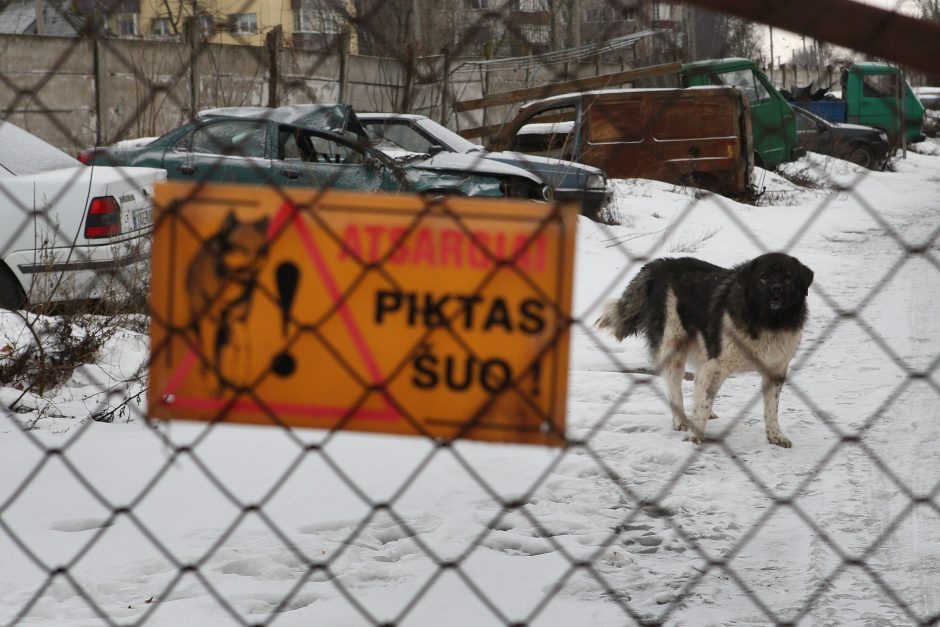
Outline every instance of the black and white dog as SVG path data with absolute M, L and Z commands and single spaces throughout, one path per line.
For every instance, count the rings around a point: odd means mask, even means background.
M 658 259 L 644 266 L 629 284 L 620 298 L 608 301 L 594 326 L 610 330 L 619 341 L 629 335 L 642 333 L 647 341 L 654 369 L 666 379 L 675 430 L 691 429 L 690 440 L 701 442 L 719 388 L 728 376 L 736 373 L 757 371 L 762 377 L 765 428 L 769 442 L 789 449 L 791 442 L 781 431 L 778 420 L 779 397 L 790 362 L 798 347 L 807 314 L 806 295 L 814 277 L 813 272 L 795 258 L 781 253 L 768 253 L 728 270 L 694 258 Z M 696 367 L 691 419 L 686 416 L 681 388 L 687 360 Z

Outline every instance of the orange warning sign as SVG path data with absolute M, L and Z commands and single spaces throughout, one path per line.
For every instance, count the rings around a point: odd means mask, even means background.
M 167 183 L 156 189 L 158 211 L 153 246 L 150 411 L 156 417 L 368 431 L 558 445 L 563 444 L 576 209 L 528 202 L 447 198 L 434 203 L 418 196 Z

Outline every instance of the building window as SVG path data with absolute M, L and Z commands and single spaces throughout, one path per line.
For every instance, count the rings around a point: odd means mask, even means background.
M 187 18 L 186 27 L 187 32 L 191 32 L 194 28 L 196 34 L 205 39 L 207 39 L 213 35 L 215 31 L 213 17 L 209 15 L 197 15 L 199 16 Z
M 258 31 L 257 13 L 242 13 L 240 14 L 229 14 L 229 31 L 235 34 L 256 34 Z
M 548 0 L 519 0 L 518 7 L 518 11 L 529 12 L 550 11 Z
M 624 9 L 615 10 L 608 6 L 602 6 L 584 9 L 584 16 L 583 21 L 586 23 L 606 23 L 618 19 L 616 16 L 621 15 L 621 12 L 626 12 L 628 9 Z M 631 11 L 636 9 L 629 9 Z M 621 17 L 620 19 L 627 19 Z
M 621 21 L 635 21 L 636 19 L 637 11 L 635 7 L 626 7 L 620 9 L 620 17 Z
M 139 35 L 138 26 L 138 18 L 137 14 L 131 13 L 122 13 L 116 15 L 116 30 L 119 36 L 124 37 L 135 37 Z
M 301 8 L 294 10 L 293 14 L 294 20 L 294 32 L 307 33 L 338 34 L 343 33 L 344 21 L 344 16 L 340 13 L 336 11 L 328 9 L 307 9 Z
M 172 23 L 168 18 L 154 18 L 152 22 L 152 33 L 157 36 L 164 37 L 174 36 L 176 33 Z
M 550 35 L 548 27 L 546 26 L 523 24 L 519 26 L 520 32 L 525 41 L 531 44 L 545 44 L 549 43 Z
M 672 5 L 664 2 L 658 2 L 653 4 L 653 21 L 668 21 L 672 20 Z
M 603 12 L 603 8 L 597 7 L 592 8 L 586 8 L 584 11 L 584 23 L 600 23 L 604 21 Z
M 202 36 L 207 38 L 212 36 L 214 33 L 214 20 L 212 16 L 208 15 L 200 15 L 195 18 L 198 29 Z
M 489 0 L 467 0 L 467 5 L 469 9 L 474 10 L 484 10 L 489 8 Z

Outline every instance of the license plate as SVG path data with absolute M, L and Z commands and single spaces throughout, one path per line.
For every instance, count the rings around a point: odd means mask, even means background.
M 145 228 L 152 225 L 152 212 L 150 207 L 142 208 L 133 210 L 131 215 L 132 219 L 132 228 L 135 230 Z

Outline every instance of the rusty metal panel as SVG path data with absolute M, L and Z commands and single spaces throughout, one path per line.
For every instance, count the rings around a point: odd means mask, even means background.
M 577 160 L 603 169 L 613 178 L 648 178 L 673 183 L 693 183 L 727 194 L 740 194 L 747 191 L 750 181 L 751 144 L 748 125 L 740 125 L 740 118 L 747 115 L 746 99 L 733 89 L 693 89 L 618 90 L 600 94 L 585 95 L 583 107 L 584 142 Z

